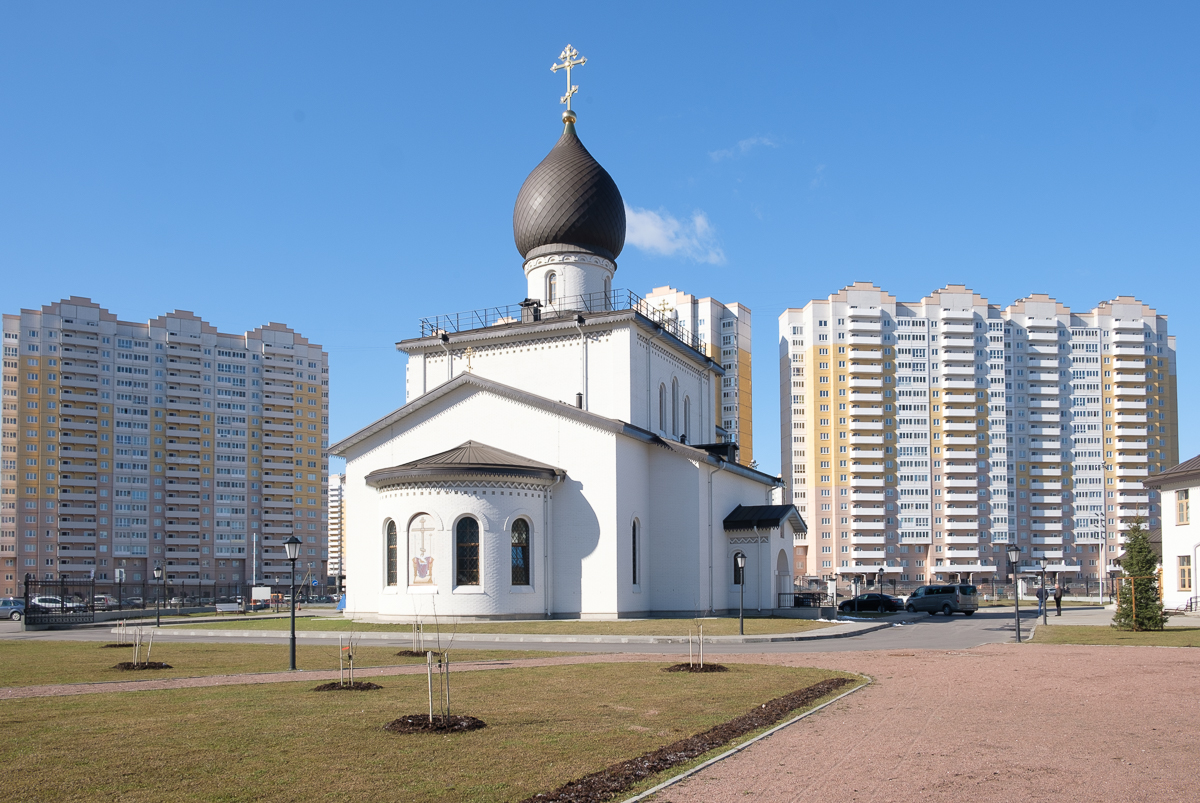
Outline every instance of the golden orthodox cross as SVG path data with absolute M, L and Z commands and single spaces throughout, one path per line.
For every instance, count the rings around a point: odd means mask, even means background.
M 417 525 L 411 528 L 412 532 L 419 534 L 420 538 L 420 546 L 419 548 L 421 556 L 426 554 L 426 535 L 435 531 L 434 529 L 426 524 L 426 517 L 422 516 L 417 521 Z
M 467 361 L 467 371 L 470 372 L 472 371 L 472 365 L 471 361 L 474 351 L 472 346 L 468 346 L 464 353 L 466 357 Z
M 559 56 L 563 63 L 554 63 L 551 68 L 554 73 L 561 69 L 566 69 L 567 90 L 560 100 L 560 103 L 565 103 L 568 110 L 571 110 L 571 98 L 579 88 L 571 83 L 571 71 L 573 67 L 581 66 L 586 63 L 587 58 L 577 58 L 580 54 L 569 43 Z
M 667 312 L 671 310 L 671 306 L 667 299 L 664 298 L 659 304 L 658 308 L 661 314 L 665 317 Z

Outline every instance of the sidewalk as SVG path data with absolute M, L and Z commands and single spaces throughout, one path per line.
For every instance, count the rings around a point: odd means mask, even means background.
M 487 633 L 460 633 L 455 636 L 456 640 L 474 643 L 521 643 L 526 644 L 549 643 L 609 644 L 688 644 L 688 637 L 681 636 L 598 635 Z M 910 616 L 904 615 L 886 620 L 845 622 L 818 630 L 798 633 L 742 636 L 705 636 L 704 643 L 714 645 L 801 642 L 852 637 L 889 628 L 910 621 Z M 268 638 L 289 639 L 289 630 L 211 630 L 173 627 L 169 630 L 159 630 L 159 635 L 177 635 L 189 637 L 224 638 Z M 411 633 L 403 631 L 388 632 L 360 632 L 353 634 L 357 641 L 389 641 L 408 643 L 412 638 Z M 338 639 L 347 635 L 347 631 L 306 631 L 297 631 L 297 639 Z
M 1056 616 L 1051 602 L 1047 622 L 1048 626 L 1063 625 L 1111 626 L 1115 608 L 1111 606 L 1103 608 L 1098 607 L 1064 607 L 1062 617 Z M 1200 615 L 1192 614 L 1174 614 L 1167 620 L 1166 627 L 1200 627 Z M 1036 602 L 1032 609 L 1036 611 Z M 1042 617 L 1038 617 L 1039 624 Z

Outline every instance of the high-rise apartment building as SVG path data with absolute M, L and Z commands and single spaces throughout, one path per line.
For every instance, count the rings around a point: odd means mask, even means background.
M 753 434 L 751 356 L 751 310 L 737 303 L 724 304 L 710 297 L 701 298 L 669 287 L 659 287 L 652 290 L 645 299 L 650 306 L 677 321 L 688 331 L 699 338 L 703 352 L 722 367 L 724 374 L 716 391 L 715 409 L 720 411 L 717 434 L 720 439 L 738 444 L 738 462 L 749 466 L 753 461 Z
M 345 474 L 342 473 L 330 479 L 328 501 L 328 568 L 330 583 L 339 593 L 344 586 L 345 549 L 346 545 L 345 537 L 346 531 L 344 494 L 345 488 Z
M 984 582 L 1010 574 L 1004 548 L 1013 541 L 1021 548 L 1020 571 L 1040 571 L 1043 556 L 1054 574 L 1067 583 L 1092 583 L 1104 579 L 1120 549 L 1123 534 L 1136 517 L 1155 528 L 1161 516 L 1156 492 L 1143 490 L 1142 481 L 1178 462 L 1175 344 L 1164 315 L 1128 296 L 1105 302 L 1088 312 L 1075 312 L 1046 295 L 1032 295 L 1002 309 L 961 285 L 950 285 L 917 302 L 902 302 L 870 283 L 858 282 L 835 294 L 780 316 L 782 467 L 789 495 L 811 526 L 795 546 L 796 574 L 810 579 L 886 579 L 908 584 L 957 581 Z
M 223 334 L 190 312 L 176 311 L 143 323 L 125 322 L 86 298 L 73 297 L 41 308 L 3 316 L 3 392 L 0 554 L 3 558 L 3 594 L 19 594 L 25 573 L 44 579 L 94 577 L 99 588 L 112 583 L 119 567 L 130 585 L 148 582 L 155 566 L 164 567 L 165 581 L 197 585 L 289 584 L 292 575 L 281 542 L 294 534 L 304 543 L 296 568 L 297 582 L 326 584 L 326 520 L 328 417 L 328 362 L 322 348 L 276 322 L 241 335 Z

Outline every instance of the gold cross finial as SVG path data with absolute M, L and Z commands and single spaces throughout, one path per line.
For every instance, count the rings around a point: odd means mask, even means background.
M 472 362 L 471 362 L 474 351 L 473 347 L 468 346 L 464 352 L 466 357 L 467 363 L 467 371 L 472 373 Z
M 579 88 L 571 83 L 571 71 L 573 67 L 581 66 L 586 63 L 587 58 L 577 58 L 580 54 L 569 43 L 559 56 L 563 63 L 554 63 L 551 68 L 554 73 L 561 69 L 566 69 L 567 90 L 560 100 L 560 103 L 565 103 L 569 112 L 571 109 L 571 98 Z

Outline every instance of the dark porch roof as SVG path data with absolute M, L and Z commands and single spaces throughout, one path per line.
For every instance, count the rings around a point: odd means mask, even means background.
M 723 520 L 724 531 L 741 531 L 779 528 L 785 520 L 790 521 L 794 529 L 803 532 L 807 532 L 807 526 L 794 505 L 787 505 L 738 506 Z

